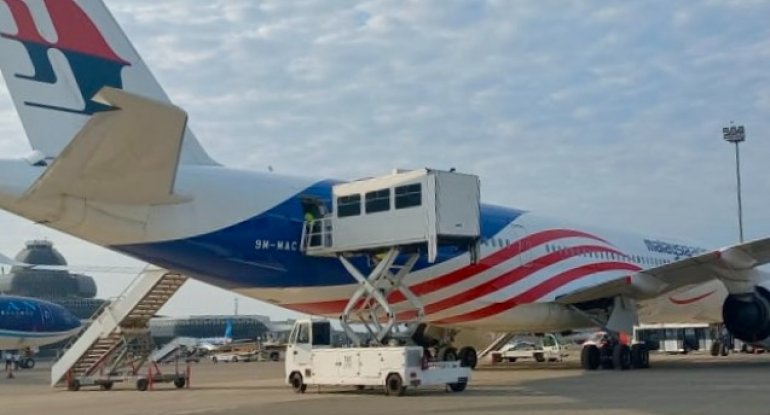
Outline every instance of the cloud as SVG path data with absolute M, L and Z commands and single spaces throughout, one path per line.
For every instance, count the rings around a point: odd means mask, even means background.
M 392 1 L 330 2 L 322 0 L 284 1 L 107 0 L 109 5 L 174 101 L 190 111 L 190 124 L 207 150 L 223 164 L 265 171 L 269 164 L 281 173 L 318 177 L 354 178 L 384 173 L 395 167 L 451 167 L 481 175 L 484 199 L 574 221 L 698 240 L 711 247 L 735 241 L 733 150 L 721 140 L 721 128 L 732 120 L 746 125 L 749 136 L 743 154 L 746 230 L 749 237 L 770 236 L 770 187 L 765 166 L 770 144 L 764 137 L 770 126 L 770 28 L 766 24 L 770 5 L 760 1 L 709 2 L 683 5 L 667 2 L 630 2 L 609 6 L 599 1 Z M 5 92 L 0 88 L 0 151 L 26 150 Z

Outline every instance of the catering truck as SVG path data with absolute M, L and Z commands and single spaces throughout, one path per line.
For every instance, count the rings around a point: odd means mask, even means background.
M 286 352 L 285 367 L 285 379 L 295 392 L 304 393 L 308 385 L 331 386 L 349 386 L 361 389 L 368 387 L 383 387 L 387 395 L 402 396 L 408 387 L 418 387 L 442 385 L 454 392 L 462 392 L 470 379 L 470 368 L 461 366 L 460 361 L 432 361 L 429 357 L 429 353 L 419 346 L 334 347 L 331 342 L 331 327 L 329 321 L 298 320 L 292 330 Z

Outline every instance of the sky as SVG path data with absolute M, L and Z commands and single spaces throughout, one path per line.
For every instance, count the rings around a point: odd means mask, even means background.
M 770 236 L 770 128 L 770 3 L 759 0 L 606 2 L 602 1 L 408 0 L 343 1 L 313 0 L 105 0 L 174 102 L 189 112 L 190 126 L 212 157 L 228 166 L 312 177 L 349 179 L 384 174 L 394 168 L 451 168 L 481 176 L 483 201 L 529 210 L 575 222 L 690 240 L 711 248 L 736 242 L 735 150 L 722 140 L 722 128 L 733 121 L 746 127 L 748 141 L 741 145 L 745 234 L 747 239 Z M 133 260 L 0 211 L 0 253 L 14 255 L 28 238 L 51 239 L 72 264 L 141 266 Z M 188 283 L 161 312 L 172 315 L 232 313 L 236 295 L 198 283 Z M 4 84 L 0 80 L 0 157 L 17 156 L 31 151 Z M 133 276 L 95 274 L 102 297 L 117 296 Z M 294 314 L 241 296 L 238 311 L 284 317 Z

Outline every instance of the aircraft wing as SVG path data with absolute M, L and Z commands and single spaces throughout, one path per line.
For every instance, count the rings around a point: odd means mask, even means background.
M 42 175 L 27 191 L 24 197 L 30 199 L 67 195 L 102 202 L 128 204 L 164 204 L 177 203 L 184 200 L 173 194 L 173 190 L 187 118 L 187 114 L 178 107 L 105 86 L 95 97 L 94 101 L 110 106 L 112 110 L 96 113 L 92 117 Z
M 748 283 L 752 274 L 744 272 L 770 262 L 770 237 L 708 252 L 657 267 L 641 271 L 635 274 L 608 281 L 594 286 L 582 288 L 558 297 L 556 301 L 563 304 L 576 304 L 604 298 L 612 298 L 620 295 L 640 300 L 654 297 L 687 285 L 703 283 L 717 278 L 728 284 Z

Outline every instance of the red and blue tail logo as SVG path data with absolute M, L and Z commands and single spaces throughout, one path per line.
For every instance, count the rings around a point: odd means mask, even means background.
M 59 111 L 88 115 L 108 109 L 107 106 L 92 101 L 93 96 L 103 87 L 108 86 L 123 89 L 123 81 L 121 75 L 122 69 L 131 64 L 119 56 L 109 45 L 100 31 L 86 13 L 72 0 L 42 0 L 58 37 L 57 42 L 50 42 L 42 36 L 36 24 L 29 6 L 22 0 L 1 0 L 7 5 L 18 28 L 16 34 L 0 32 L 1 37 L 21 42 L 29 55 L 34 71 L 33 75 L 16 73 L 16 77 L 34 82 L 57 85 L 59 80 L 55 66 L 49 57 L 49 51 L 54 48 L 62 53 L 70 66 L 84 104 L 81 108 L 70 108 L 39 102 L 24 101 L 25 105 Z

